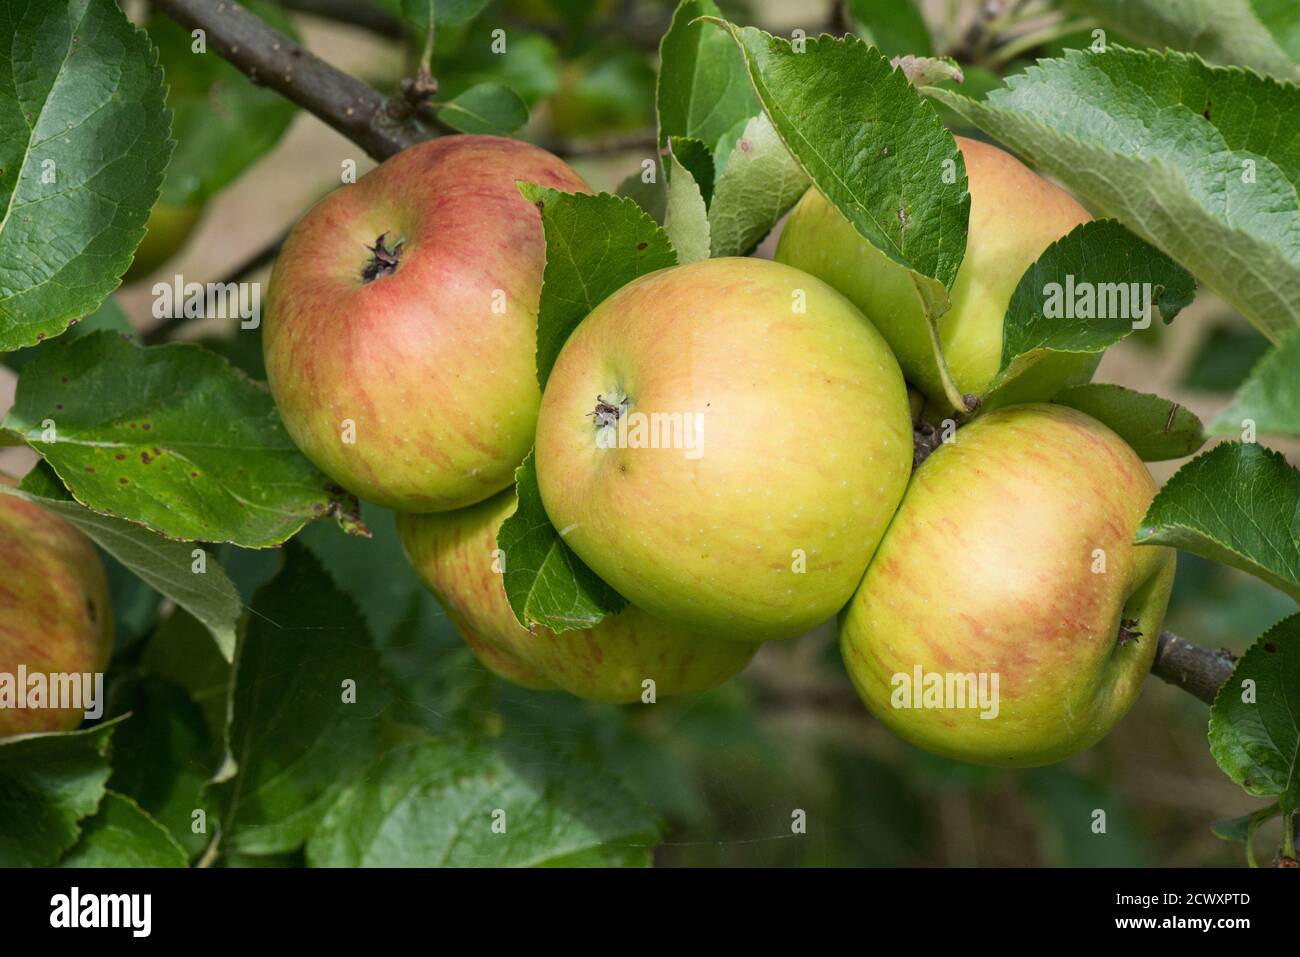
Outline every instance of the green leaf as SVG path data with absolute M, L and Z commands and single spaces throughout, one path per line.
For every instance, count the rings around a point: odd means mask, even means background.
M 137 335 L 114 297 L 108 297 L 94 313 L 82 320 L 73 322 L 59 341 L 67 341 L 100 330 L 115 332 L 134 340 Z M 52 340 L 42 344 L 0 357 L 0 361 L 17 373 L 21 373 L 22 369 L 34 359 L 55 346 Z
M 437 27 L 450 27 L 462 25 L 474 19 L 487 5 L 490 0 L 401 0 L 402 15 L 421 36 L 427 29 L 431 9 Z
M 713 156 L 710 148 L 698 139 L 674 136 L 670 138 L 670 147 L 672 154 L 690 173 L 698 186 L 706 208 L 711 204 L 714 187 L 717 178 L 715 173 Z
M 890 57 L 904 55 L 930 56 L 933 48 L 928 29 L 917 5 L 913 0 L 848 0 L 848 15 L 854 32 Z
M 128 798 L 169 834 L 169 839 L 183 851 L 185 860 L 197 857 L 211 841 L 211 833 L 194 832 L 194 812 L 202 808 L 212 822 L 218 818 L 204 798 L 204 790 L 217 769 L 218 757 L 216 742 L 200 705 L 180 686 L 164 679 L 149 677 L 119 681 L 113 693 L 115 711 L 129 714 L 114 737 L 113 774 L 109 782 L 110 789 Z M 167 636 L 185 646 L 189 654 L 209 661 L 217 657 L 195 646 L 207 640 L 196 622 L 190 634 Z M 224 711 L 228 671 L 224 670 L 226 681 L 219 687 L 221 715 Z M 220 733 L 220 722 L 214 728 Z
M 714 150 L 713 159 L 715 172 L 714 179 L 715 185 L 724 172 L 729 159 L 735 155 L 735 147 L 744 134 L 751 121 L 755 118 L 751 115 L 740 120 L 729 129 L 719 140 Z M 761 109 L 756 115 L 766 118 L 766 114 L 762 113 Z
M 230 687 L 231 662 L 217 652 L 211 642 L 204 641 L 203 626 L 190 614 L 178 610 L 163 621 L 145 646 L 142 663 L 146 675 L 160 685 L 180 687 L 202 713 L 208 739 L 214 747 L 224 740 Z M 135 796 L 149 807 L 154 807 L 152 800 L 132 787 L 114 780 L 114 786 Z M 157 693 L 163 707 L 177 703 L 169 691 L 162 690 Z M 183 742 L 198 735 L 188 733 L 170 736 Z M 188 722 L 188 715 L 178 714 L 172 720 Z M 129 734 L 141 730 L 130 724 Z M 154 688 L 148 686 L 147 693 L 153 695 Z M 118 770 L 129 764 L 119 763 Z M 137 705 L 136 711 L 148 706 Z
M 370 539 L 339 535 L 336 531 L 322 524 L 310 526 L 295 539 L 310 549 L 334 580 L 355 599 L 373 636 L 381 643 L 403 624 L 405 618 L 411 614 L 413 601 L 436 613 L 438 605 L 404 557 L 396 525 L 395 512 L 367 503 L 363 505 L 363 517 L 372 534 Z
M 1004 84 L 1004 79 L 999 73 L 977 65 L 967 64 L 962 67 L 962 79 L 959 84 L 954 79 L 942 80 L 929 85 L 934 88 L 950 90 L 967 97 L 978 98 L 984 97 L 993 90 L 1001 88 Z M 975 126 L 963 117 L 936 100 L 931 101 L 945 126 L 957 134 L 978 137 Z M 925 91 L 929 96 L 930 90 Z
M 660 147 L 666 146 L 671 136 L 691 137 L 701 141 L 716 153 L 719 140 L 735 125 L 760 111 L 747 75 L 745 65 L 735 46 L 723 32 L 696 18 L 721 15 L 717 4 L 711 0 L 682 0 L 675 10 L 670 27 L 661 40 L 659 72 L 656 95 Z
M 162 186 L 160 202 L 185 206 L 203 203 L 233 181 L 277 144 L 297 112 L 295 105 L 273 89 L 254 84 L 210 47 L 203 53 L 194 53 L 191 33 L 165 16 L 152 16 L 145 27 L 158 52 L 168 86 L 167 104 L 173 113 L 172 136 L 178 141 Z M 248 1 L 245 6 L 289 37 L 296 37 L 292 22 L 276 6 Z
M 416 574 L 404 555 L 393 512 L 364 502 L 362 516 L 373 535 L 369 540 L 340 534 L 321 523 L 306 528 L 295 540 L 310 549 L 337 584 L 356 602 L 376 643 L 387 676 L 391 679 L 398 702 L 395 710 L 385 715 L 387 719 L 439 731 L 466 723 L 480 727 L 493 716 L 485 670 L 478 664 L 436 600 Z
M 1205 442 L 1200 420 L 1183 406 L 1158 396 L 1108 384 L 1088 384 L 1066 389 L 1055 396 L 1051 401 L 1074 408 L 1091 416 L 1111 428 L 1145 461 L 1159 461 L 1184 457 L 1195 453 Z
M 517 35 L 517 31 L 511 31 L 505 53 L 494 53 L 491 32 L 499 26 L 487 18 L 474 22 L 464 40 L 451 56 L 439 56 L 434 65 L 441 97 L 453 97 L 473 86 L 484 83 L 502 83 L 518 93 L 530 108 L 559 89 L 559 55 L 553 42 L 542 34 Z
M 909 83 L 916 87 L 921 88 L 947 82 L 961 83 L 964 79 L 963 69 L 952 57 L 924 57 L 907 55 L 891 57 L 891 64 L 903 73 Z
M 862 234 L 894 261 L 916 273 L 939 298 L 951 286 L 965 250 L 964 227 L 970 210 L 963 165 L 951 135 L 942 129 L 934 113 L 889 61 L 853 36 L 808 38 L 805 52 L 795 53 L 790 42 L 758 30 L 725 24 L 745 54 L 752 82 L 775 130 L 814 183 Z M 944 159 L 954 160 L 955 182 L 943 183 Z
M 1212 434 L 1225 434 L 1241 432 L 1247 419 L 1252 422 L 1257 433 L 1300 436 L 1300 328 L 1288 334 L 1277 347 L 1266 355 L 1257 365 L 1230 405 L 1211 422 L 1207 430 Z
M 1300 601 L 1300 474 L 1280 453 L 1255 444 L 1225 442 L 1192 460 L 1173 475 L 1153 500 L 1138 532 L 1137 543 L 1175 546 L 1224 564 L 1246 570 Z
M 528 121 L 528 107 L 518 93 L 503 84 L 489 82 L 473 86 L 441 106 L 437 114 L 438 120 L 445 125 L 464 133 L 509 136 Z
M 1269 806 L 1232 819 L 1226 819 L 1214 822 L 1210 827 L 1213 834 L 1223 840 L 1236 842 L 1247 841 L 1259 824 L 1278 815 L 1280 811 L 1278 804 L 1274 803 Z
M 534 457 L 531 452 L 515 474 L 519 501 L 517 509 L 502 525 L 496 542 L 506 557 L 503 579 L 507 597 L 518 621 L 525 627 L 540 624 L 556 632 L 591 627 L 607 615 L 620 611 L 627 604 L 624 599 L 585 565 L 563 542 L 563 531 L 555 530 L 546 514 L 538 487 Z
M 1273 37 L 1293 63 L 1300 63 L 1300 9 L 1290 0 L 1249 0 L 1251 10 Z
M 188 343 L 139 348 L 117 334 L 100 332 L 58 345 L 29 365 L 18 384 L 14 405 L 3 424 L 43 455 L 78 501 L 99 512 L 137 522 L 170 538 L 230 542 L 251 547 L 265 547 L 283 542 L 315 517 L 333 513 L 346 528 L 358 528 L 356 501 L 311 465 L 288 438 L 267 388 L 247 378 L 218 356 Z
M 1201 391 L 1222 392 L 1234 391 L 1243 384 L 1252 369 L 1269 350 L 1270 344 L 1259 332 L 1243 323 L 1217 322 L 1212 325 L 1200 343 L 1180 382 L 1184 388 Z
M 293 850 L 306 840 L 346 783 L 376 757 L 379 731 L 377 718 L 390 703 L 390 693 L 382 676 L 378 656 L 359 612 L 305 548 L 291 541 L 284 546 L 285 565 L 279 575 L 256 594 L 237 657 L 228 739 L 228 769 L 237 768 L 232 778 L 223 773 L 218 795 L 224 807 L 222 819 L 223 846 L 242 853 L 269 854 Z M 344 700 L 350 686 L 355 689 L 355 703 Z
M 108 757 L 110 737 L 117 722 L 103 722 L 90 729 L 58 734 L 26 735 L 0 740 L 0 867 L 49 866 L 78 841 L 81 820 L 94 814 L 104 794 L 110 771 Z
M 677 253 L 677 262 L 684 264 L 709 258 L 710 242 L 708 214 L 702 192 L 691 171 L 684 167 L 670 148 L 668 159 L 669 166 L 667 204 L 663 229 L 672 247 Z
M 1080 225 L 1050 245 L 1022 276 L 1009 303 L 1003 330 L 1002 364 L 985 405 L 1001 404 L 1041 371 L 1049 353 L 1097 354 L 1134 331 L 1138 324 L 1153 322 L 1155 306 L 1167 325 L 1195 297 L 1195 282 L 1186 270 L 1113 220 L 1094 220 Z
M 1280 814 L 1281 810 L 1276 802 L 1268 806 L 1236 818 L 1217 821 L 1211 825 L 1211 832 L 1221 840 L 1245 843 L 1248 863 L 1252 867 L 1256 867 L 1253 843 L 1254 836 L 1259 827 Z
M 645 170 L 630 174 L 621 181 L 615 191 L 615 195 L 631 199 L 647 213 L 656 224 L 662 225 L 666 213 L 667 193 L 663 177 L 659 173 L 658 165 L 655 164 L 654 177 L 647 181 Z
M 185 867 L 188 863 L 187 855 L 163 826 L 155 820 L 128 796 L 111 791 L 106 791 L 97 813 L 84 824 L 81 839 L 59 865 L 64 867 L 91 868 L 142 867 Z
M 930 94 L 1022 154 L 1033 165 L 1058 178 L 1105 215 L 1117 219 L 1217 291 L 1274 342 L 1300 322 L 1300 232 L 1294 225 L 1299 212 L 1300 141 L 1280 131 L 1294 129 L 1293 117 L 1300 114 L 1300 89 L 1235 68 L 1213 68 L 1191 55 L 1140 51 L 1111 46 L 1102 54 L 1068 51 L 1063 59 L 1041 60 L 979 103 L 950 91 L 930 90 Z
M 61 334 L 71 322 L 91 314 L 117 285 L 144 233 L 145 222 L 157 197 L 173 144 L 168 135 L 171 119 L 164 107 L 163 75 L 146 34 L 131 25 L 114 0 L 80 0 L 74 4 L 11 0 L 4 8 L 6 40 L 0 44 L 0 224 L 0 352 L 11 351 Z
M 935 112 L 883 55 L 851 35 L 839 40 L 827 35 L 801 41 L 807 48 L 797 53 L 791 43 L 754 28 L 738 28 L 729 23 L 723 24 L 740 46 L 760 102 L 787 149 L 815 185 L 861 235 L 907 271 L 926 318 L 926 328 L 914 330 L 918 354 L 931 358 L 930 376 L 956 409 L 965 406 L 942 361 L 935 322 L 949 306 L 948 293 L 963 257 L 970 202 L 964 163 L 951 134 L 942 128 Z
M 0 485 L 0 494 L 13 495 L 40 506 L 65 519 L 148 585 L 193 615 L 207 628 L 221 653 L 228 661 L 234 654 L 236 624 L 242 612 L 242 603 L 237 591 L 214 556 L 206 556 L 203 574 L 195 573 L 194 546 L 171 541 L 122 519 L 99 514 L 73 501 L 44 464 L 28 473 L 19 487 Z
M 1295 3 L 1272 0 L 1069 0 L 1070 7 L 1097 18 L 1106 27 L 1118 30 L 1148 46 L 1195 52 L 1214 64 L 1247 66 L 1292 81 L 1300 80 L 1300 41 L 1296 40 L 1297 22 Z M 1289 42 L 1289 52 L 1281 46 L 1282 42 Z
M 711 255 L 717 257 L 749 255 L 808 187 L 809 179 L 781 142 L 765 113 L 748 121 L 718 179 L 715 196 L 709 210 Z
M 320 867 L 384 866 L 389 867 L 471 866 L 478 867 L 647 865 L 660 828 L 656 819 L 619 781 L 587 761 L 554 754 L 531 743 L 526 747 L 497 742 L 423 739 L 393 750 L 343 793 L 307 845 L 308 863 Z
M 1223 772 L 1251 795 L 1276 798 L 1286 821 L 1300 803 L 1300 724 L 1296 717 L 1300 712 L 1300 613 L 1281 621 L 1257 640 L 1238 662 L 1231 677 L 1219 691 L 1212 706 L 1209 729 L 1210 750 Z
M 546 239 L 546 261 L 539 309 L 537 367 L 540 386 L 544 386 L 561 348 L 577 324 L 610 294 L 637 277 L 676 264 L 677 257 L 665 232 L 632 200 L 603 193 L 595 195 L 564 192 L 524 182 L 519 187 L 521 193 L 540 208 Z

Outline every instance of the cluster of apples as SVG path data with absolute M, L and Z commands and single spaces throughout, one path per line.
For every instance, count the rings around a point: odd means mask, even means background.
M 774 261 L 732 257 L 680 265 L 640 277 L 598 304 L 567 339 L 542 390 L 536 372 L 537 320 L 546 250 L 540 214 L 516 189 L 520 180 L 575 193 L 590 188 L 561 160 L 521 141 L 450 135 L 409 149 L 318 203 L 293 230 L 273 271 L 262 329 L 269 382 L 289 435 L 327 475 L 364 499 L 396 509 L 407 555 L 483 665 L 512 682 L 610 702 L 638 701 L 650 679 L 659 696 L 706 690 L 742 670 L 762 641 L 792 638 L 839 614 L 844 661 L 865 704 L 885 723 L 924 748 L 969 761 L 1026 766 L 1053 761 L 1098 740 L 1129 708 L 1150 665 L 1173 578 L 1173 552 L 1130 544 L 1155 487 L 1144 465 L 1116 434 L 1081 413 L 1040 401 L 979 414 L 914 469 L 914 407 L 943 400 L 905 344 L 921 318 L 905 272 L 868 244 L 814 188 L 790 214 Z M 972 201 L 967 253 L 938 333 L 957 385 L 980 395 L 999 368 L 1003 317 L 1018 279 L 1046 246 L 1089 216 L 1072 198 L 998 149 L 961 139 Z M 515 509 L 514 472 L 532 448 L 542 503 L 567 546 L 630 604 L 589 629 L 559 633 L 520 625 L 506 599 L 496 533 Z M 945 677 L 994 676 L 995 713 L 943 700 Z M 1025 377 L 1040 398 L 1092 374 L 1092 360 L 1068 357 Z

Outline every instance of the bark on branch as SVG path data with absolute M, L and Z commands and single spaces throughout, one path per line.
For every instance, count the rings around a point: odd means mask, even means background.
M 1212 704 L 1216 694 L 1232 673 L 1234 659 L 1228 652 L 1208 650 L 1167 631 L 1162 631 L 1152 669 L 1153 674 L 1195 696 L 1208 704 Z
M 376 89 L 323 61 L 233 0 L 154 0 L 157 7 L 188 30 L 203 29 L 210 48 L 246 74 L 254 83 L 272 88 L 317 117 L 360 146 L 379 162 L 407 147 L 434 136 L 436 132 L 411 115 L 399 120 L 390 112 L 388 99 Z

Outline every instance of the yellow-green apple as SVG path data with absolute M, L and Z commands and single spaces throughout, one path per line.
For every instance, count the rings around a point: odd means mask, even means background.
M 540 395 L 535 368 L 536 320 L 546 250 L 539 212 L 517 190 L 518 179 L 566 191 L 588 191 L 582 179 L 557 157 L 529 144 L 493 136 L 446 136 L 408 148 L 318 203 L 292 230 L 273 269 L 263 319 L 263 345 L 270 386 L 287 431 L 304 454 L 337 483 L 367 500 L 406 511 L 441 511 L 473 504 L 506 487 L 531 445 Z
M 204 208 L 202 204 L 173 204 L 161 202 L 153 206 L 146 224 L 146 233 L 135 252 L 133 260 L 123 278 L 123 282 L 130 282 L 149 275 L 175 255 L 188 239 L 201 219 Z
M 1050 244 L 1092 216 L 1065 191 L 1033 172 L 1005 151 L 978 141 L 954 137 L 964 159 L 971 202 L 965 255 L 951 290 L 951 308 L 938 319 L 939 343 L 956 387 L 964 394 L 984 395 L 1000 368 L 1005 313 L 1020 278 Z M 945 404 L 943 389 L 929 362 L 931 347 L 922 310 L 908 272 L 863 238 L 815 186 L 804 195 L 790 215 L 779 238 L 775 259 L 819 276 L 852 300 L 871 320 L 890 343 L 909 382 L 923 390 L 936 403 Z M 1019 376 L 999 397 L 1001 402 L 1047 399 L 1065 386 L 1089 380 L 1099 357 L 1049 352 Z
M 558 633 L 537 626 L 532 632 L 520 625 L 507 601 L 501 573 L 510 556 L 497 553 L 496 536 L 503 521 L 517 508 L 514 490 L 506 490 L 482 503 L 461 510 L 431 514 L 400 514 L 398 527 L 407 557 L 480 661 L 498 675 L 523 686 L 538 689 L 560 688 L 584 699 L 620 703 L 642 700 L 646 680 L 653 680 L 656 697 L 709 690 L 739 672 L 753 656 L 757 646 L 719 640 L 659 621 L 632 605 L 589 628 Z
M 70 731 L 82 722 L 85 709 L 48 707 L 54 687 L 49 676 L 58 675 L 60 684 L 74 676 L 91 675 L 104 671 L 113 647 L 113 621 L 107 582 L 101 562 L 91 542 L 67 522 L 40 507 L 7 494 L 0 494 L 0 685 L 0 738 L 23 733 Z M 45 686 L 38 707 L 33 707 L 38 679 Z M 0 484 L 13 485 L 13 479 L 0 473 Z
M 841 649 L 852 681 L 873 715 L 912 743 L 941 755 L 980 764 L 1024 767 L 1050 763 L 1094 744 L 1116 724 L 1134 702 L 1152 662 L 1174 575 L 1175 553 L 1169 548 L 1133 545 L 1134 536 L 1156 488 L 1144 464 L 1118 436 L 1089 416 L 1062 406 L 1031 404 L 991 411 L 959 430 L 917 469 L 895 517 L 841 623 Z
M 610 296 L 579 324 L 563 347 L 546 385 L 537 430 L 535 467 L 547 516 L 581 560 L 629 600 L 659 618 L 732 640 L 753 641 L 794 636 L 833 616 L 851 596 L 901 496 L 911 467 L 912 435 L 906 386 L 886 343 L 851 302 L 814 277 L 778 263 L 750 258 L 721 258 L 674 267 L 641 277 Z

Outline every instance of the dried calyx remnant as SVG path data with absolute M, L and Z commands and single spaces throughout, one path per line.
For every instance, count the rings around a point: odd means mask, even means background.
M 942 434 L 934 425 L 923 421 L 917 421 L 913 427 L 914 451 L 913 464 L 914 468 L 919 467 L 925 460 L 942 442 Z
M 615 427 L 627 405 L 626 397 L 612 401 L 607 399 L 602 395 L 597 395 L 595 409 L 587 415 L 594 417 L 596 428 Z
M 945 420 L 941 425 L 949 428 L 942 428 L 927 421 L 918 414 L 913 421 L 914 454 L 913 461 L 914 469 L 920 466 L 929 456 L 956 428 L 968 421 L 981 406 L 981 399 L 973 394 L 965 394 L 963 398 L 964 410 Z
M 1130 642 L 1134 642 L 1142 636 L 1142 632 L 1137 630 L 1139 622 L 1138 618 L 1121 618 L 1118 631 L 1117 640 L 1117 645 L 1122 646 Z
M 371 252 L 371 256 L 364 267 L 362 273 L 363 282 L 370 282 L 381 276 L 389 275 L 396 270 L 402 253 L 404 242 L 399 240 L 390 248 L 385 245 L 386 233 L 382 233 L 375 241 L 374 245 L 365 247 Z

